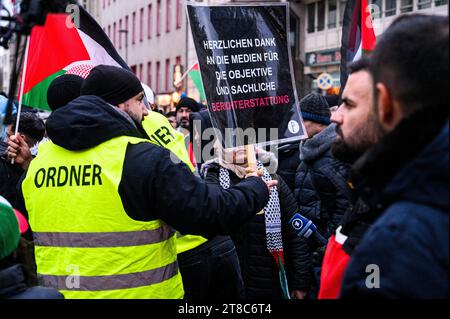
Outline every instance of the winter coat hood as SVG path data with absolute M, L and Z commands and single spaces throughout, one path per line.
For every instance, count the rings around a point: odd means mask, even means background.
M 137 126 L 127 114 L 116 107 L 109 104 L 99 97 L 95 96 L 81 96 L 71 102 L 66 106 L 53 112 L 47 121 L 47 132 L 50 139 L 57 145 L 72 151 L 84 150 L 96 146 L 113 138 L 124 135 L 128 136 L 141 137 L 140 133 Z
M 336 124 L 332 124 L 310 139 L 306 140 L 301 149 L 300 156 L 300 160 L 309 162 L 314 161 L 323 156 L 332 146 L 336 139 Z

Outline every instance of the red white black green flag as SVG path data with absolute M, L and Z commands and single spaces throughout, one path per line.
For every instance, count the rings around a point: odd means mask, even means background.
M 345 9 L 343 23 L 341 55 L 341 87 L 344 88 L 348 76 L 347 71 L 347 64 L 360 59 L 365 54 L 367 54 L 374 50 L 376 43 L 376 39 L 371 16 L 371 6 L 369 5 L 367 0 L 348 0 Z
M 82 7 L 78 6 L 80 15 L 78 20 L 78 27 L 71 23 L 68 14 L 49 14 L 44 26 L 34 27 L 31 33 L 24 88 L 23 105 L 44 110 L 50 110 L 47 101 L 47 91 L 50 84 L 55 78 L 65 73 L 76 74 L 85 78 L 93 67 L 100 64 L 114 65 L 129 69 L 126 63 L 119 55 L 106 34 L 98 24 Z

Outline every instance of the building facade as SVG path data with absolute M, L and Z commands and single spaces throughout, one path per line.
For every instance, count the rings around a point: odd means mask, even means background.
M 341 56 L 340 52 L 344 11 L 347 0 L 303 0 L 304 23 L 302 32 L 304 35 L 304 41 L 302 41 L 304 50 L 303 55 L 305 67 L 304 72 L 309 81 L 305 81 L 305 86 L 309 86 L 311 90 L 318 90 L 315 79 L 322 73 L 327 73 L 331 74 L 334 80 L 334 92 L 338 92 L 340 87 L 340 70 Z M 448 11 L 448 0 L 368 0 L 372 14 L 374 30 L 377 36 L 384 32 L 387 28 L 398 15 L 416 12 L 431 14 L 447 15 Z
M 159 104 L 167 110 L 173 107 L 178 100 L 181 93 L 186 90 L 186 82 L 177 87 L 174 84 L 174 74 L 175 66 L 181 66 L 181 72 L 187 67 L 187 32 L 184 2 L 180 0 L 86 0 L 82 2 L 88 11 L 99 23 L 119 53 L 142 82 L 150 86 L 158 97 Z
M 182 72 L 187 70 L 197 62 L 196 53 L 186 15 L 184 0 L 82 0 L 82 3 L 103 28 L 121 55 L 140 79 L 151 87 L 157 95 L 159 104 L 167 109 L 172 109 L 183 91 L 199 101 L 200 96 L 193 82 L 187 77 L 179 87 L 174 86 L 175 72 L 176 65 Z M 333 79 L 333 87 L 328 94 L 340 92 L 340 69 L 341 57 L 340 52 L 344 11 L 347 0 L 300 0 L 282 1 L 290 3 L 290 46 L 297 89 L 300 98 L 313 91 L 319 91 L 316 79 L 322 73 L 329 73 Z M 414 12 L 445 15 L 448 11 L 448 0 L 368 0 L 374 21 L 375 35 L 380 35 L 398 15 Z M 246 0 L 235 1 L 231 0 L 194 0 L 199 3 L 214 4 L 233 2 L 255 2 Z M 277 2 L 273 0 L 260 0 L 254 3 Z

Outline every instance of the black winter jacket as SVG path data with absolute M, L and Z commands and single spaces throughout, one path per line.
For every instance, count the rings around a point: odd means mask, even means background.
M 140 221 L 162 220 L 184 234 L 202 235 L 208 237 L 218 234 L 226 234 L 246 222 L 265 206 L 269 198 L 268 188 L 261 178 L 251 178 L 226 191 L 208 185 L 199 178 L 194 176 L 184 163 L 173 164 L 169 150 L 144 142 L 136 145 L 129 145 L 126 152 L 119 192 L 125 211 L 132 219 Z M 47 122 L 48 136 L 55 144 L 72 151 L 84 150 L 98 145 L 115 137 L 121 136 L 146 137 L 128 115 L 95 96 L 81 96 L 64 107 L 52 113 Z M 20 210 L 27 212 L 22 199 Z
M 417 113 L 403 120 L 398 126 L 371 149 L 354 165 L 354 182 L 359 195 L 367 205 L 368 211 L 375 220 L 355 248 L 345 274 L 340 298 L 403 299 L 448 299 L 449 295 L 449 175 L 449 128 L 448 115 L 441 118 L 427 109 L 421 114 Z M 367 285 L 369 274 L 371 284 L 377 284 L 377 274 L 379 285 L 374 288 Z
M 16 188 L 19 181 L 21 177 L 24 172 L 20 166 L 16 165 L 10 163 L 12 162 L 5 157 L 0 157 L 0 196 L 2 196 L 10 202 L 13 207 L 16 207 Z
M 350 176 L 350 166 L 333 158 L 331 149 L 336 137 L 335 125 L 332 124 L 320 133 L 305 142 L 301 149 L 301 163 L 298 168 L 296 176 L 295 193 L 301 214 L 313 221 L 318 228 L 319 233 L 327 239 L 332 235 L 340 224 L 344 213 L 352 206 L 353 200 L 353 193 L 347 182 Z M 316 243 L 311 242 L 313 249 Z
M 278 169 L 277 174 L 282 177 L 288 186 L 291 190 L 293 192 L 295 188 L 295 183 L 296 171 L 300 163 L 300 142 L 294 142 L 296 143 L 286 144 L 278 147 Z
M 247 299 L 281 299 L 282 297 L 278 276 L 278 269 L 273 258 L 268 251 L 266 246 L 265 215 L 257 215 L 244 225 L 237 231 L 232 233 L 231 236 L 235 244 L 239 259 L 245 287 L 245 295 Z M 285 256 L 285 262 L 289 286 L 290 291 L 297 290 L 308 290 L 311 281 L 311 266 L 307 243 L 303 238 L 298 237 L 293 228 L 289 226 L 289 221 L 294 214 L 298 212 L 297 206 L 292 193 L 282 178 L 273 177 L 279 181 L 278 189 L 281 209 L 283 244 Z M 209 167 L 206 174 L 206 182 L 219 186 L 219 165 L 216 164 Z M 231 185 L 235 185 L 241 181 L 234 173 L 230 171 Z

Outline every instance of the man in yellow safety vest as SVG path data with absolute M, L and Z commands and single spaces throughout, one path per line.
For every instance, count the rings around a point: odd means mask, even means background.
M 144 95 L 140 82 L 131 72 L 115 67 L 102 65 L 94 68 L 82 87 L 82 96 L 52 114 L 47 121 L 47 130 L 50 141 L 41 145 L 38 155 L 32 163 L 21 186 L 24 203 L 20 208 L 28 213 L 30 225 L 33 231 L 38 275 L 43 285 L 58 289 L 68 298 L 183 298 L 183 290 L 181 278 L 178 269 L 174 231 L 172 227 L 183 233 L 205 235 L 224 234 L 246 222 L 263 208 L 268 201 L 270 188 L 275 182 L 264 183 L 255 173 L 242 183 L 226 191 L 211 187 L 193 175 L 185 164 L 173 162 L 169 150 L 151 144 L 141 124 L 143 116 L 147 114 L 142 102 Z

